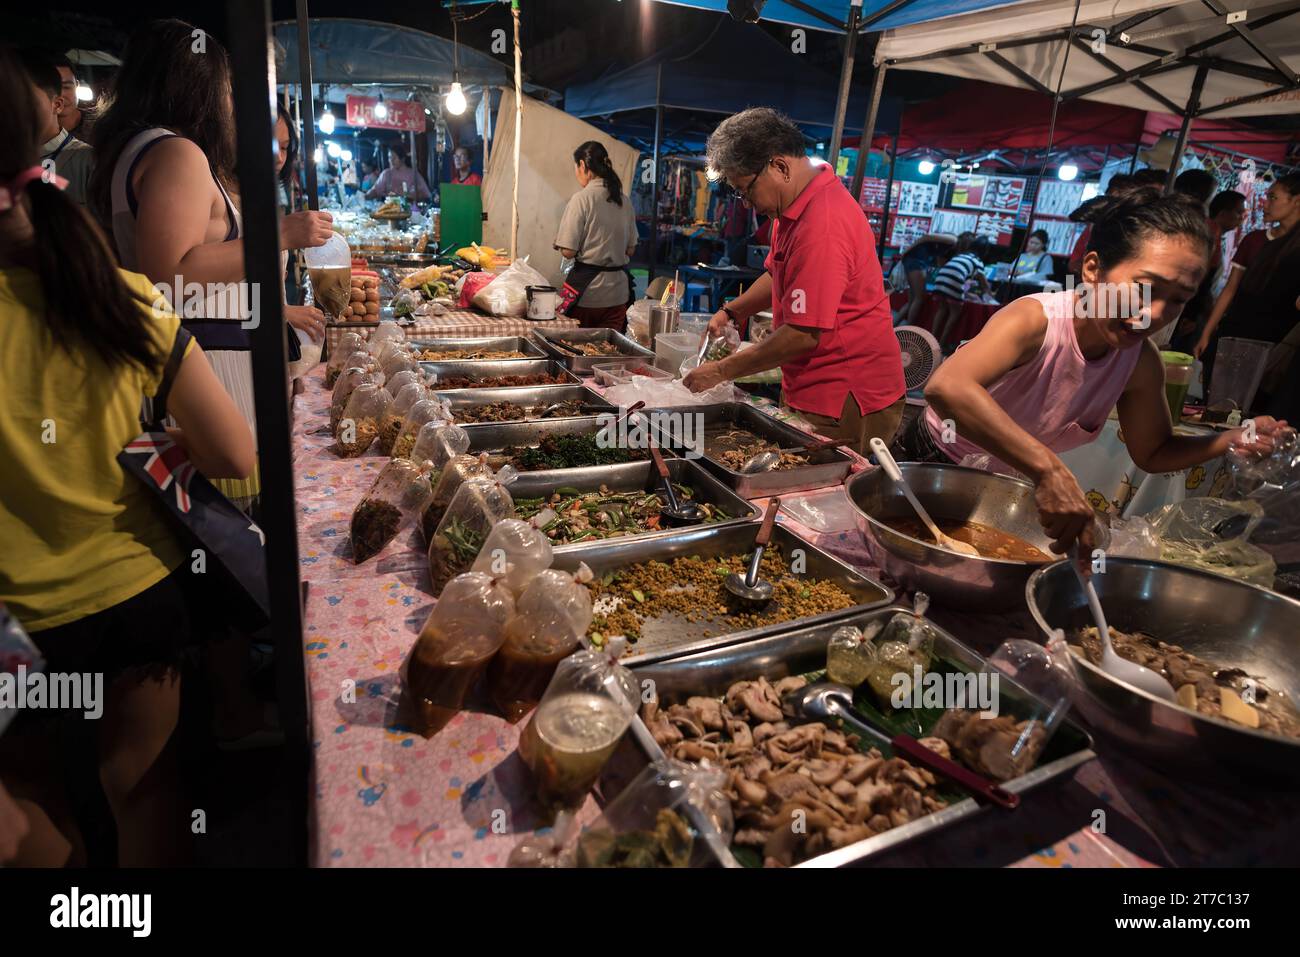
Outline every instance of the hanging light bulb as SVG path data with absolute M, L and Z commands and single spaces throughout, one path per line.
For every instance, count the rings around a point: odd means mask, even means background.
M 93 90 L 87 85 L 83 83 L 77 85 L 75 90 L 76 100 L 80 102 L 85 102 L 93 99 Z
M 374 109 L 374 114 L 377 119 L 382 120 L 386 119 L 388 116 L 388 109 L 384 101 L 383 94 L 381 91 L 377 103 Z
M 1079 170 L 1076 164 L 1070 163 L 1066 163 L 1059 167 L 1058 172 L 1059 179 L 1066 182 L 1072 181 L 1078 176 Z
M 327 103 L 318 121 L 318 125 L 322 133 L 326 135 L 331 135 L 335 129 L 335 118 L 330 109 Z
M 918 165 L 918 171 L 922 176 L 927 176 L 933 173 L 936 167 L 934 162 L 929 159 L 922 159 Z
M 337 143 L 330 141 L 326 143 L 326 153 L 332 158 L 338 158 L 341 154 L 341 148 Z
M 457 80 L 452 83 L 451 88 L 446 97 L 445 104 L 448 112 L 454 115 L 460 115 L 464 113 L 467 107 L 467 101 L 461 86 L 460 82 Z
M 340 151 L 340 157 L 344 163 L 351 163 L 353 159 L 353 152 L 345 149 Z

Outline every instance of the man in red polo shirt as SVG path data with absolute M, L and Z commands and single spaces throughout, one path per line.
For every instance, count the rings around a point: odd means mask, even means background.
M 801 413 L 817 431 L 865 454 L 871 437 L 891 442 L 901 420 L 906 395 L 902 361 L 873 238 L 863 211 L 828 166 L 805 156 L 803 134 L 789 119 L 769 108 L 750 108 L 723 121 L 709 138 L 707 150 L 710 169 L 724 177 L 745 203 L 773 220 L 772 241 L 765 272 L 745 293 L 719 310 L 709 323 L 713 333 L 771 306 L 774 331 L 758 345 L 693 370 L 684 382 L 697 393 L 721 382 L 781 366 L 784 404 Z

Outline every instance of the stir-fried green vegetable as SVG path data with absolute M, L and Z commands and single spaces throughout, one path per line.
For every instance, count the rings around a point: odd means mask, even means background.
M 516 516 L 525 520 L 532 518 L 545 508 L 555 511 L 558 516 L 541 528 L 555 544 L 567 544 L 590 540 L 605 539 L 657 530 L 661 528 L 660 511 L 665 503 L 659 494 L 645 491 L 613 492 L 602 486 L 598 491 L 581 492 L 572 488 L 560 488 L 546 498 L 514 498 Z M 698 501 L 703 516 L 701 524 L 717 523 L 731 517 L 720 506 Z M 693 489 L 682 485 L 673 485 L 680 502 L 693 499 Z

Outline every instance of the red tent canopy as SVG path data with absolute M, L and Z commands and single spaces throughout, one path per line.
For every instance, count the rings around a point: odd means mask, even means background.
M 1047 145 L 1051 116 L 1051 99 L 1033 91 L 969 80 L 939 98 L 903 108 L 899 149 L 929 148 L 958 151 L 988 149 L 1041 149 Z M 1060 148 L 1136 144 L 1143 134 L 1146 112 L 1082 99 L 1061 103 L 1053 143 Z M 875 145 L 887 145 L 891 136 L 877 133 Z
M 971 80 L 932 100 L 904 107 L 898 147 L 902 150 L 930 148 L 947 151 L 1006 150 L 1039 150 L 1047 146 L 1051 117 L 1051 98 L 1034 91 Z M 1060 104 L 1053 141 L 1055 149 L 1119 147 L 1154 144 L 1163 130 L 1177 131 L 1181 119 L 1170 114 L 1154 113 L 1079 98 Z M 1234 120 L 1194 120 L 1190 136 L 1192 142 L 1241 152 L 1263 160 L 1284 163 L 1286 152 L 1286 132 L 1259 130 Z M 878 131 L 873 146 L 886 147 L 892 136 Z M 857 140 L 845 138 L 846 145 L 857 146 Z

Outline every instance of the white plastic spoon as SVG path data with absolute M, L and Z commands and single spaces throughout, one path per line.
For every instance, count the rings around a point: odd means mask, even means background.
M 1156 672 L 1118 655 L 1114 650 L 1109 634 L 1109 630 L 1100 601 L 1092 581 L 1081 573 L 1078 561 L 1072 558 L 1070 564 L 1087 598 L 1090 610 L 1102 643 L 1101 669 L 1110 676 L 1155 696 L 1172 702 L 1176 701 L 1175 693 L 1169 682 Z
M 933 535 L 938 545 L 961 554 L 979 557 L 979 551 L 974 546 L 957 540 L 943 533 L 921 505 L 905 480 L 899 467 L 881 438 L 871 438 L 869 446 L 890 479 L 898 485 L 917 514 Z

